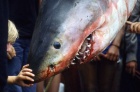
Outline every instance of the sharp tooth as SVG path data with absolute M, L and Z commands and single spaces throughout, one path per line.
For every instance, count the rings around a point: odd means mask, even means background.
M 88 50 L 86 51 L 84 52 L 87 53 L 90 51 Z
M 92 36 L 92 40 L 94 41 L 94 36 Z
M 85 59 L 87 57 L 84 55 L 83 59 Z
M 87 38 L 87 40 L 90 40 L 92 38 Z
M 77 56 L 80 54 L 76 53 Z
M 81 52 L 78 53 L 81 55 L 83 55 L 83 53 Z
M 88 45 L 87 46 L 87 47 L 91 47 L 91 44 L 90 44 Z
M 71 62 L 72 65 L 75 65 L 77 63 Z
M 77 56 L 75 57 L 79 60 L 81 59 Z

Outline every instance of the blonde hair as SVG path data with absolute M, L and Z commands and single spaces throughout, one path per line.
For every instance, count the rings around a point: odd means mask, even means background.
M 18 37 L 18 32 L 15 25 L 12 21 L 8 20 L 8 42 L 10 43 L 14 43 Z

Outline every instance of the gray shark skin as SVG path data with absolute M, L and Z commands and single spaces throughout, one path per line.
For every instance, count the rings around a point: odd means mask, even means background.
M 30 67 L 35 75 L 35 82 L 38 82 L 50 77 L 62 71 L 66 68 L 72 63 L 83 63 L 88 62 L 95 56 L 103 50 L 113 40 L 118 32 L 122 27 L 130 14 L 135 4 L 136 0 L 43 0 L 40 10 L 38 18 L 36 24 L 32 40 L 29 55 L 28 62 L 30 65 Z

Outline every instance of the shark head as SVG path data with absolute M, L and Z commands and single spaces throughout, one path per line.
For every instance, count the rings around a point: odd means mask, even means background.
M 113 7 L 111 3 L 115 3 L 115 2 L 108 0 L 102 1 L 104 0 L 44 0 L 40 9 L 39 17 L 38 18 L 36 24 L 35 29 L 32 40 L 29 55 L 28 62 L 30 65 L 30 67 L 35 75 L 35 82 L 37 82 L 43 80 L 52 76 L 60 72 L 70 65 L 72 63 L 81 63 L 90 61 L 93 57 L 95 55 L 105 47 L 116 34 L 118 30 L 112 33 L 113 34 L 110 38 L 110 40 L 108 38 L 105 45 L 101 46 L 102 48 L 98 48 L 100 44 L 96 45 L 97 40 L 99 43 L 96 31 L 97 30 L 98 30 L 106 23 L 107 10 L 109 14 L 111 9 L 108 7 Z M 97 49 L 94 49 L 94 45 L 95 45 Z M 119 29 L 123 26 L 118 26 Z M 103 34 L 99 36 L 103 37 Z M 107 34 L 109 33 L 103 32 Z M 123 0 L 118 0 L 121 1 Z

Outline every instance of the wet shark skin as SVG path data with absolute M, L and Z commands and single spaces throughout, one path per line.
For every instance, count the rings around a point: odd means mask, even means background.
M 132 9 L 127 7 L 132 7 L 135 5 L 129 6 L 131 5 L 127 6 L 126 2 L 124 0 L 123 5 L 124 7 L 122 12 L 120 15 L 117 13 L 121 12 L 118 8 L 122 0 L 43 0 L 38 19 L 36 25 L 32 40 L 31 45 L 28 61 L 30 65 L 30 67 L 35 75 L 35 82 L 38 82 L 50 77 L 60 72 L 70 65 L 71 62 L 80 48 L 82 44 L 88 35 L 90 35 L 93 31 L 93 34 L 92 34 L 94 38 L 92 47 L 90 55 L 88 58 L 86 58 L 85 62 L 89 62 L 93 57 L 96 54 L 100 52 L 112 41 L 115 36 L 115 35 L 125 22 L 121 23 L 119 22 L 121 21 L 126 21 L 128 15 Z M 53 43 L 58 42 L 61 44 L 61 48 L 59 49 L 54 48 Z M 111 15 L 113 18 L 117 17 L 119 21 L 111 22 L 110 21 Z M 112 32 L 113 29 L 111 29 L 116 24 L 118 25 L 116 30 Z M 122 15 L 123 19 L 119 19 Z M 103 41 L 100 40 L 103 39 L 107 39 Z M 109 27 L 110 29 L 111 30 L 107 31 Z M 102 38 L 104 34 L 105 34 L 104 38 Z M 131 1 L 135 1 L 137 0 L 133 0 Z M 113 36 L 109 35 L 113 34 Z M 127 3 L 129 4 L 128 0 Z M 98 44 L 103 43 L 100 45 Z
M 112 5 L 111 3 L 111 8 L 108 9 L 105 14 L 101 16 L 102 20 L 105 20 L 103 24 L 100 28 L 96 29 L 94 33 L 92 34 L 94 38 L 93 43 L 91 49 L 92 47 L 92 51 L 90 51 L 90 54 L 85 62 L 88 62 L 92 60 L 92 58 L 102 52 L 112 41 L 115 37 L 118 32 L 118 30 L 119 32 L 125 23 L 130 14 L 134 7 L 136 2 L 136 0 L 132 1 L 126 0 L 113 0 Z

